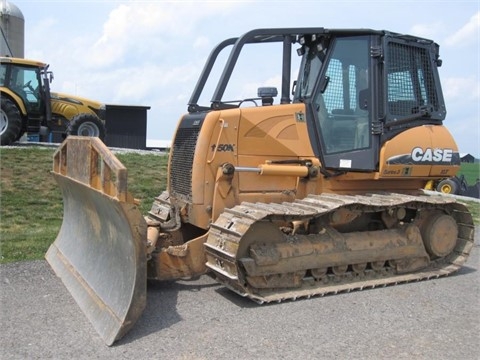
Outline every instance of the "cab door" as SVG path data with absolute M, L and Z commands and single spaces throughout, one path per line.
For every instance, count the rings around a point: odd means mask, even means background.
M 369 34 L 359 36 L 347 36 L 333 38 L 329 46 L 329 51 L 322 68 L 315 92 L 311 98 L 310 114 L 313 118 L 316 131 L 316 138 L 318 143 L 319 155 L 325 168 L 334 170 L 355 171 L 373 171 L 377 170 L 380 135 L 376 133 L 373 119 L 378 118 L 372 100 L 378 96 L 376 89 L 372 84 L 376 83 L 376 58 L 371 56 L 372 43 L 377 37 Z

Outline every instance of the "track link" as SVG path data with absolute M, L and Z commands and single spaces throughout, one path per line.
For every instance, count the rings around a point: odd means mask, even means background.
M 280 302 L 284 300 L 326 295 L 424 280 L 446 276 L 455 272 L 465 263 L 473 246 L 474 225 L 471 215 L 467 208 L 453 199 L 437 196 L 415 196 L 392 193 L 381 193 L 358 196 L 338 195 L 326 194 L 309 196 L 304 199 L 282 204 L 243 203 L 230 209 L 226 209 L 211 226 L 205 248 L 207 256 L 207 265 L 217 280 L 232 290 L 259 303 L 270 302 Z M 306 222 L 317 219 L 326 219 L 336 211 L 343 209 L 359 211 L 366 213 L 377 213 L 400 207 L 416 211 L 440 210 L 452 216 L 458 227 L 458 239 L 452 252 L 445 257 L 434 259 L 425 267 L 420 270 L 408 273 L 400 274 L 386 262 L 381 268 L 367 268 L 362 271 L 348 271 L 342 274 L 328 273 L 320 279 L 313 277 L 308 271 L 299 285 L 293 288 L 255 288 L 247 283 L 240 258 L 245 257 L 246 248 L 252 244 L 245 244 L 245 235 L 252 227 L 264 225 L 264 230 L 258 234 L 264 238 L 268 236 L 268 228 L 272 226 L 278 227 L 287 222 Z

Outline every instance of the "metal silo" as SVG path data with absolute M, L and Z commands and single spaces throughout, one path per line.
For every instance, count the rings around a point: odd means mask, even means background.
M 4 0 L 0 0 L 0 25 L 1 29 L 0 40 L 0 55 L 5 55 L 24 58 L 24 28 L 25 20 L 23 15 L 19 8 L 11 2 Z

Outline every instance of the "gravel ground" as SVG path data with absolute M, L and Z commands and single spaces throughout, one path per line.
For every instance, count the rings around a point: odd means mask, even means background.
M 480 352 L 480 315 L 479 306 L 480 284 L 480 265 L 479 232 L 476 228 L 476 244 L 466 265 L 455 275 L 445 278 L 332 296 L 267 305 L 259 305 L 230 292 L 205 275 L 194 281 L 166 282 L 149 286 L 147 308 L 133 330 L 111 348 L 105 346 L 67 291 L 45 261 L 21 262 L 1 266 L 1 318 L 0 359 L 9 359 L 259 359 L 478 359 Z

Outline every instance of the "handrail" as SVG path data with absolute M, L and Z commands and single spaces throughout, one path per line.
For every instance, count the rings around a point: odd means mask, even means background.
M 221 136 L 222 135 L 225 122 L 225 120 L 223 119 L 219 119 L 221 126 L 218 136 L 212 156 L 210 160 L 207 160 L 207 163 L 210 164 L 212 163 L 216 155 L 217 151 Z

